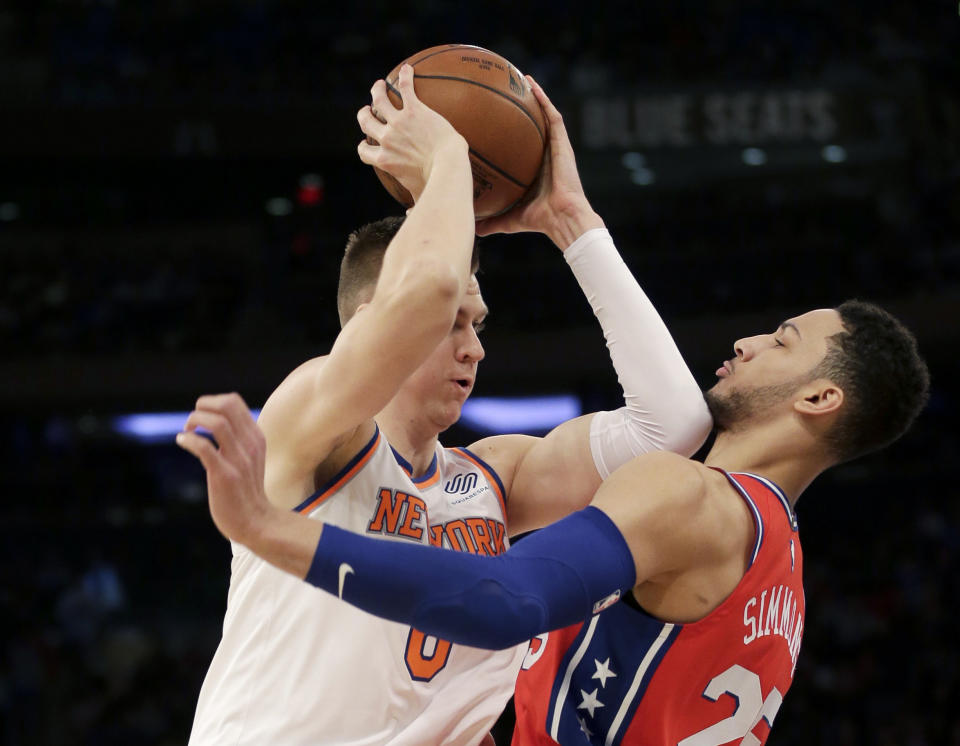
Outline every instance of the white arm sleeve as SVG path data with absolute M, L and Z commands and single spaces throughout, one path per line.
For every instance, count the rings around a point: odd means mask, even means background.
M 692 455 L 704 442 L 712 426 L 712 421 L 701 391 L 659 315 L 623 261 L 606 228 L 588 230 L 565 250 L 564 255 L 602 327 L 608 349 L 624 395 L 625 406 L 617 410 L 595 413 L 590 429 L 591 449 L 598 472 L 604 480 L 617 468 L 636 455 L 655 450 L 670 450 L 686 456 Z

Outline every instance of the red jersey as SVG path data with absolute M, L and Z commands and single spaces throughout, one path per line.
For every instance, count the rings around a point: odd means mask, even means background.
M 757 530 L 750 565 L 731 595 L 703 619 L 689 624 L 665 623 L 622 600 L 582 623 L 533 638 L 514 692 L 517 721 L 513 746 L 553 743 L 654 746 L 758 746 L 764 743 L 793 676 L 803 632 L 805 607 L 802 579 L 802 555 L 795 517 L 783 492 L 769 480 L 749 473 L 728 473 L 727 477 L 751 509 Z

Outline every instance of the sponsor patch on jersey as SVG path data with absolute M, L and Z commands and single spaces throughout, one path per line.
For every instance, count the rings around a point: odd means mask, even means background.
M 466 494 L 472 490 L 477 486 L 478 478 L 476 473 L 460 473 L 449 479 L 444 482 L 444 491 L 450 494 Z
M 621 598 L 621 591 L 618 589 L 609 595 L 598 601 L 594 604 L 592 614 L 596 614 L 613 605 Z

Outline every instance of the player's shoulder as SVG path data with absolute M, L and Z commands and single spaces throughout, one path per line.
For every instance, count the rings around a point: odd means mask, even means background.
M 530 448 L 540 441 L 538 437 L 520 434 L 501 434 L 484 438 L 474 442 L 468 446 L 468 450 L 492 464 L 504 465 L 514 463 L 522 458 Z
M 656 521 L 669 523 L 673 521 L 687 521 L 709 509 L 710 484 L 708 475 L 701 464 L 674 453 L 658 451 L 640 455 L 632 459 L 612 473 L 595 496 L 593 503 L 598 507 L 620 511 L 635 518 L 656 516 Z
M 324 355 L 309 359 L 299 365 L 290 372 L 278 386 L 275 390 L 274 394 L 296 386 L 305 379 L 309 378 L 318 372 L 327 362 L 329 355 Z
M 637 456 L 615 472 L 625 471 L 634 479 L 638 479 L 664 487 L 668 487 L 671 492 L 687 494 L 693 498 L 706 493 L 712 471 L 699 462 L 670 451 L 655 451 Z
M 310 395 L 315 374 L 325 365 L 328 355 L 312 358 L 300 364 L 287 375 L 269 396 L 262 408 L 259 420 L 261 426 L 268 425 L 278 412 L 293 404 L 302 397 L 306 397 Z
M 543 439 L 537 437 L 520 434 L 501 434 L 484 438 L 474 442 L 467 447 L 468 451 L 490 466 L 504 482 L 506 491 L 510 492 L 513 479 L 518 466 L 532 447 Z

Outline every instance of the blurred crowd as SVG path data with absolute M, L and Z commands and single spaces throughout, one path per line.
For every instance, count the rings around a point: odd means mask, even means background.
M 339 261 L 350 225 L 315 232 L 284 228 L 272 232 L 254 224 L 243 238 L 217 233 L 199 236 L 158 229 L 134 247 L 97 232 L 65 233 L 54 240 L 24 237 L 6 253 L 0 283 L 0 345 L 18 356 L 124 352 L 190 352 L 303 343 L 324 351 L 339 329 L 334 302 Z M 651 194 L 639 201 L 635 223 L 609 225 L 625 259 L 668 319 L 702 318 L 715 313 L 742 313 L 770 307 L 835 304 L 852 293 L 883 302 L 954 294 L 960 285 L 960 213 L 950 214 L 947 196 L 918 190 L 824 201 L 813 212 L 806 203 L 794 203 L 779 190 L 757 187 L 751 191 L 691 190 L 681 198 Z M 550 330 L 588 322 L 573 279 L 544 240 L 510 236 L 481 240 L 481 279 L 498 328 Z
M 517 4 L 500 0 L 478 6 L 421 0 L 412 5 L 378 1 L 338 6 L 335 18 L 303 0 L 219 0 L 125 3 L 109 0 L 9 0 L 0 16 L 0 50 L 11 75 L 0 95 L 99 106 L 130 102 L 145 104 L 235 102 L 252 107 L 313 99 L 344 98 L 353 102 L 369 83 L 416 50 L 442 43 L 472 43 L 494 49 L 549 86 L 562 83 L 578 89 L 643 84 L 715 82 L 719 80 L 778 82 L 861 80 L 867 76 L 890 83 L 927 81 L 929 72 L 956 71 L 956 9 L 948 2 L 928 2 L 918 8 L 891 0 L 835 4 L 810 0 L 774 8 L 763 2 L 726 3 L 685 1 L 643 8 L 618 0 L 585 8 L 575 2 L 538 0 Z

